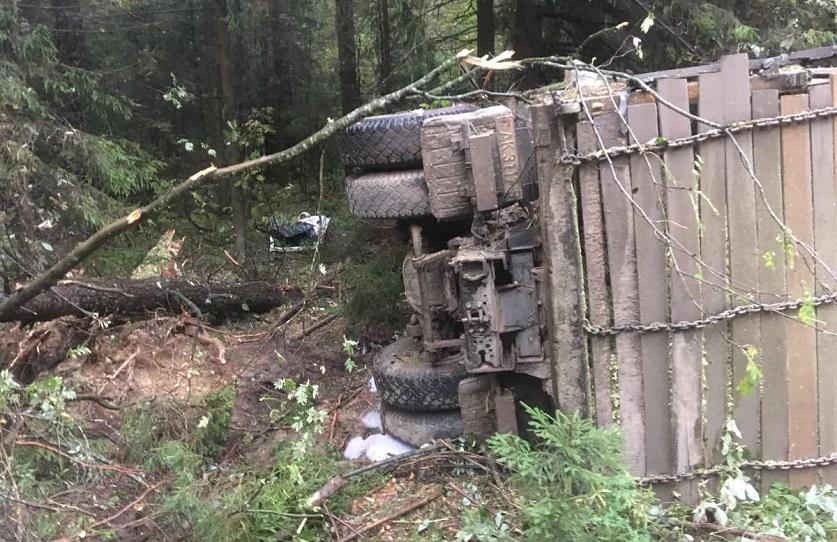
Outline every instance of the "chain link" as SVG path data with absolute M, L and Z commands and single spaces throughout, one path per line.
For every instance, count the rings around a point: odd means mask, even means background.
M 616 146 L 586 154 L 566 153 L 559 159 L 561 163 L 567 165 L 580 165 L 586 162 L 596 162 L 605 160 L 608 155 L 612 158 L 647 152 L 651 152 L 696 145 L 707 141 L 724 137 L 733 134 L 762 128 L 788 125 L 837 116 L 837 107 L 829 107 L 800 113 L 740 122 L 686 137 L 668 140 L 661 138 L 642 144 L 637 143 L 624 146 Z
M 837 463 L 837 452 L 828 456 L 787 461 L 769 460 L 761 461 L 753 460 L 743 462 L 737 466 L 743 469 L 751 469 L 761 471 L 784 471 L 823 467 Z M 698 469 L 684 473 L 654 475 L 638 478 L 638 482 L 643 485 L 678 482 L 714 476 L 723 472 L 729 468 L 721 465 L 704 469 Z
M 631 324 L 608 327 L 594 324 L 585 318 L 583 322 L 583 330 L 590 335 L 607 336 L 613 336 L 625 332 L 632 332 L 640 334 L 663 331 L 672 332 L 679 332 L 702 328 L 712 324 L 732 319 L 739 316 L 763 312 L 783 312 L 798 309 L 809 304 L 815 307 L 828 303 L 834 303 L 837 299 L 837 292 L 812 298 L 769 304 L 758 303 L 739 306 L 693 321 L 682 321 L 673 323 L 657 322 L 649 324 Z

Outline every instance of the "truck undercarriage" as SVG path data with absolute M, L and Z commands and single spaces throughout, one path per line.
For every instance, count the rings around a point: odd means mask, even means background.
M 415 446 L 428 439 L 468 435 L 483 437 L 496 431 L 519 432 L 520 400 L 540 406 L 550 403 L 551 378 L 545 343 L 547 294 L 542 265 L 543 254 L 537 212 L 531 135 L 525 119 L 503 105 L 479 109 L 460 107 L 373 117 L 350 127 L 342 141 L 347 164 L 359 169 L 348 179 L 347 190 L 352 213 L 365 218 L 395 218 L 410 232 L 411 246 L 403 265 L 405 295 L 413 313 L 404 338 L 383 349 L 373 370 L 384 405 L 384 429 Z

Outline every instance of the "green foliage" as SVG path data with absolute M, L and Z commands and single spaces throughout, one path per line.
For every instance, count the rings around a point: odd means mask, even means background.
M 736 387 L 738 392 L 745 396 L 750 395 L 757 390 L 762 379 L 762 373 L 757 363 L 758 350 L 753 345 L 747 345 L 743 349 L 747 359 L 746 373 Z
M 324 451 L 313 446 L 313 436 L 321 431 L 325 413 L 314 408 L 319 389 L 309 383 L 299 384 L 285 378 L 274 385 L 284 396 L 276 405 L 271 400 L 271 419 L 288 425 L 297 434 L 276 446 L 269 465 L 244 464 L 232 468 L 216 466 L 215 461 L 223 447 L 229 428 L 235 394 L 232 386 L 206 396 L 185 421 L 173 422 L 173 411 L 181 406 L 146 403 L 124 418 L 121 433 L 137 459 L 147 456 L 144 462 L 173 476 L 172 486 L 162 498 L 163 521 L 185 541 L 259 541 L 278 540 L 313 541 L 322 539 L 324 523 L 319 511 L 308 508 L 304 501 L 318 488 L 337 473 L 337 465 Z M 362 487 L 347 490 L 344 495 L 329 501 L 332 509 L 338 509 Z
M 316 541 L 325 536 L 323 518 L 318 512 L 307 507 L 304 500 L 336 474 L 336 463 L 324 454 L 312 450 L 299 459 L 290 446 L 280 445 L 275 452 L 272 466 L 262 469 L 243 466 L 226 472 L 210 474 L 202 471 L 200 466 L 186 449 L 171 446 L 167 456 L 173 472 L 181 473 L 175 486 L 164 498 L 165 521 L 170 524 L 173 531 L 181 531 L 184 540 L 195 541 L 219 542 L 292 540 L 297 541 Z M 330 502 L 332 509 L 339 509 L 341 505 L 338 499 Z
M 9 370 L 3 369 L 0 373 L 0 416 L 9 413 L 11 409 L 19 407 L 21 403 L 21 386 L 16 381 Z
M 800 321 L 806 325 L 811 326 L 815 325 L 817 321 L 816 316 L 816 308 L 814 304 L 814 299 L 813 292 L 810 287 L 806 286 L 805 285 L 803 303 L 798 312 L 798 317 Z
M 346 303 L 345 310 L 347 323 L 352 330 L 372 322 L 390 324 L 399 328 L 406 323 L 406 303 L 401 268 L 404 255 L 402 248 L 388 246 L 370 254 L 360 254 L 364 258 L 350 262 L 345 273 L 347 286 L 352 289 Z
M 271 422 L 284 424 L 288 426 L 298 434 L 298 438 L 294 439 L 291 448 L 296 458 L 301 459 L 311 449 L 315 435 L 323 432 L 323 424 L 327 416 L 326 412 L 316 408 L 316 401 L 319 395 L 319 386 L 307 382 L 300 384 L 289 378 L 284 378 L 275 382 L 274 386 L 277 391 L 284 392 L 284 396 L 278 400 L 278 406 L 275 399 L 269 396 L 265 396 L 261 399 L 271 406 L 269 415 Z
M 10 371 L 3 369 L 0 373 L 0 416 L 7 415 L 20 408 L 28 407 L 44 420 L 56 421 L 69 420 L 69 415 L 66 411 L 66 401 L 76 398 L 75 392 L 65 387 L 63 378 L 54 376 L 38 380 L 24 387 L 16 381 Z
M 0 197 L 0 254 L 9 256 L 31 272 L 40 270 L 78 236 L 100 226 L 114 214 L 114 197 L 125 198 L 147 188 L 164 165 L 135 142 L 112 134 L 131 119 L 135 102 L 113 91 L 100 73 L 63 63 L 49 28 L 38 18 L 20 11 L 16 2 L 0 5 L 0 47 L 3 51 L 0 67 L 0 138 L 6 142 L 0 149 L 0 180 L 7 189 Z
M 121 422 L 119 430 L 120 435 L 125 444 L 122 450 L 125 455 L 125 459 L 136 464 L 143 464 L 148 463 L 149 468 L 155 466 L 151 454 L 163 443 L 177 438 L 180 433 L 175 423 L 182 418 L 182 414 L 170 405 L 161 404 L 154 401 L 145 401 L 121 411 Z
M 193 408 L 186 408 L 174 402 L 147 401 L 122 411 L 122 422 L 120 426 L 120 435 L 127 445 L 122 448 L 127 460 L 144 465 L 150 469 L 165 467 L 171 468 L 170 463 L 176 459 L 181 448 L 193 455 L 204 460 L 214 460 L 223 451 L 231 424 L 236 395 L 236 386 L 230 385 L 208 394 Z
M 265 141 L 268 136 L 275 133 L 273 126 L 273 109 L 269 107 L 252 109 L 249 115 L 241 125 L 234 121 L 229 121 L 226 136 L 227 144 L 237 145 L 242 154 L 246 159 L 255 159 L 264 154 Z M 261 183 L 265 181 L 264 169 L 259 168 L 242 173 L 236 183 L 243 188 L 253 188 L 256 183 Z
M 521 539 L 528 540 L 616 541 L 635 542 L 650 541 L 647 515 L 654 498 L 649 491 L 638 488 L 634 479 L 629 473 L 621 455 L 621 440 L 616 430 L 596 428 L 591 420 L 581 418 L 578 414 L 566 415 L 558 411 L 554 417 L 527 406 L 526 410 L 531 416 L 530 428 L 536 442 L 531 443 L 516 435 L 496 435 L 489 438 L 488 446 L 499 462 L 510 469 L 514 499 L 521 511 L 523 525 Z M 475 523 L 475 517 L 466 518 L 466 532 L 480 533 L 479 540 L 504 540 L 510 538 L 509 530 L 503 528 L 504 522 L 493 516 L 487 517 L 490 533 L 485 533 L 485 521 Z
M 236 387 L 228 386 L 218 391 L 206 395 L 202 400 L 202 413 L 197 423 L 192 440 L 191 448 L 197 453 L 205 457 L 215 458 L 220 454 L 224 447 L 232 420 L 233 411 L 236 395 Z
M 73 147 L 74 159 L 85 162 L 87 174 L 97 180 L 97 184 L 107 192 L 119 196 L 127 196 L 141 189 L 149 187 L 162 167 L 162 162 L 152 158 L 139 147 L 136 143 L 124 140 L 118 140 L 105 137 L 79 134 L 79 144 Z
M 351 373 L 356 367 L 356 362 L 354 358 L 356 354 L 356 349 L 358 345 L 358 341 L 353 340 L 349 339 L 344 336 L 343 339 L 343 350 L 347 357 L 344 363 L 346 370 Z
M 707 494 L 698 506 L 691 510 L 673 509 L 670 514 L 696 522 L 706 521 L 709 514 L 722 526 L 741 528 L 790 540 L 817 541 L 823 542 L 834 539 L 837 534 L 837 492 L 829 485 L 815 486 L 801 490 L 792 490 L 783 484 L 774 484 L 766 494 L 760 495 L 746 475 L 741 470 L 740 465 L 747 457 L 747 451 L 740 442 L 741 435 L 734 421 L 729 420 L 721 437 L 721 451 L 725 468 L 718 496 Z

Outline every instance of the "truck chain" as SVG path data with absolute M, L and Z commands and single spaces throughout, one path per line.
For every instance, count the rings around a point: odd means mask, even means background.
M 691 136 L 669 140 L 661 137 L 643 144 L 638 143 L 622 146 L 615 146 L 585 154 L 571 153 L 565 153 L 560 159 L 561 163 L 567 165 L 581 165 L 588 162 L 596 162 L 605 160 L 608 156 L 612 158 L 640 153 L 666 150 L 696 145 L 711 140 L 733 135 L 733 134 L 763 128 L 795 124 L 818 119 L 829 118 L 837 115 L 837 107 L 827 107 L 806 112 L 734 123 L 720 128 L 713 129 Z
M 794 460 L 767 460 L 761 461 L 755 460 L 745 461 L 739 464 L 737 468 L 764 471 L 784 471 L 823 467 L 837 463 L 837 452 L 830 455 L 817 458 L 810 458 Z M 719 474 L 730 468 L 723 466 L 717 466 L 704 469 L 698 469 L 684 473 L 654 475 L 638 478 L 639 485 L 646 485 L 677 482 L 709 477 Z
M 770 304 L 757 303 L 739 306 L 693 321 L 682 321 L 673 323 L 659 322 L 648 324 L 631 324 L 608 327 L 594 324 L 585 318 L 583 322 L 583 330 L 590 335 L 607 336 L 614 336 L 621 333 L 630 332 L 641 334 L 663 331 L 672 332 L 679 332 L 702 328 L 712 324 L 732 319 L 739 316 L 763 312 L 783 312 L 798 309 L 809 304 L 815 307 L 837 301 L 837 293 L 833 293 L 811 298 Z

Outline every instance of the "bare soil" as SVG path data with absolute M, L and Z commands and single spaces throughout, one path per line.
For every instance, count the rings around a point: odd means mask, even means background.
M 51 372 L 64 378 L 67 386 L 81 394 L 93 394 L 123 407 L 154 399 L 192 405 L 207 394 L 237 382 L 238 389 L 231 430 L 222 462 L 227 463 L 269 464 L 271 444 L 290 435 L 269 422 L 269 406 L 262 398 L 277 394 L 273 383 L 283 378 L 319 385 L 320 394 L 318 407 L 329 412 L 325 430 L 317 439 L 342 450 L 351 437 L 376 432 L 363 426 L 361 416 L 379 405 L 379 397 L 369 389 L 370 365 L 380 347 L 391 339 L 395 330 L 380 326 L 366 329 L 355 358 L 358 367 L 350 374 L 344 366 L 347 356 L 343 349 L 345 325 L 341 318 L 301 339 L 302 332 L 324 317 L 316 308 L 302 313 L 277 331 L 270 323 L 283 314 L 281 309 L 258 320 L 205 329 L 211 340 L 196 340 L 181 318 L 167 317 L 132 323 L 111 329 L 98 338 L 90 356 L 66 360 Z M 331 518 L 335 540 L 390 514 L 406 504 L 424 497 L 446 474 L 434 465 L 415 463 L 401 468 L 384 484 L 355 500 L 344 518 Z M 362 540 L 405 540 L 419 530 L 440 540 L 452 537 L 458 525 L 459 508 L 451 504 L 457 497 L 446 495 L 419 509 L 389 522 L 363 536 Z M 86 424 L 85 431 L 92 435 L 115 439 L 120 415 L 95 402 L 81 401 L 69 406 L 71 413 Z M 144 488 L 125 477 L 115 483 L 80 486 L 73 502 L 87 502 L 92 493 L 103 499 L 141 495 Z M 346 463 L 346 470 L 358 466 Z

